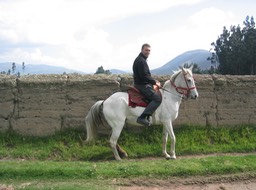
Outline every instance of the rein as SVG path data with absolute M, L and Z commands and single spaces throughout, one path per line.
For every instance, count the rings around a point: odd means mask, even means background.
M 180 98 L 184 98 L 184 96 L 182 95 L 180 96 L 173 93 L 173 92 L 166 89 L 162 87 L 160 89 L 169 93 Z

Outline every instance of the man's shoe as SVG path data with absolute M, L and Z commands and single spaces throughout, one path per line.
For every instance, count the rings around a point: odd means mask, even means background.
M 142 125 L 147 126 L 147 127 L 151 125 L 149 121 L 145 118 L 140 118 L 140 116 L 137 120 L 137 124 L 138 123 Z

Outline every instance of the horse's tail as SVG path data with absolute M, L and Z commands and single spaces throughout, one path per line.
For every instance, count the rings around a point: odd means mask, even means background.
M 102 123 L 101 114 L 102 105 L 103 101 L 97 101 L 91 108 L 85 119 L 85 123 L 86 127 L 87 136 L 86 143 L 94 141 L 97 137 L 97 126 L 101 124 Z

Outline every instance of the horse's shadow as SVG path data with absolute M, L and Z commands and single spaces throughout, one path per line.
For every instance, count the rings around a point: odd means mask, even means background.
M 89 161 L 99 162 L 106 161 L 115 161 L 115 159 L 113 154 L 110 150 L 110 152 L 100 152 L 102 153 L 95 154 L 90 158 L 86 161 Z M 124 154 L 120 152 L 120 156 L 121 158 L 125 158 L 128 156 L 122 155 Z

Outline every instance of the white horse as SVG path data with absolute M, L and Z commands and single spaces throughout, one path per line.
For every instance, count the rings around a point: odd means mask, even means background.
M 177 118 L 180 104 L 183 98 L 190 98 L 195 99 L 198 97 L 198 93 L 195 84 L 192 72 L 192 66 L 189 68 L 182 68 L 174 73 L 169 80 L 166 81 L 160 91 L 162 95 L 162 102 L 155 112 L 151 118 L 153 124 L 163 125 L 163 136 L 162 153 L 166 159 L 176 159 L 175 150 L 175 146 L 176 140 L 175 135 L 173 129 L 172 122 Z M 96 138 L 97 134 L 96 126 L 105 121 L 112 129 L 112 133 L 110 139 L 110 145 L 113 152 L 116 160 L 121 160 L 119 153 L 126 157 L 128 156 L 126 152 L 117 144 L 118 139 L 125 124 L 140 125 L 136 123 L 136 121 L 138 116 L 142 113 L 145 108 L 143 107 L 137 107 L 133 108 L 128 106 L 128 93 L 124 92 L 116 92 L 105 100 L 99 101 L 94 104 L 91 108 L 85 119 L 86 129 L 87 133 L 87 137 L 86 142 L 91 142 Z M 171 141 L 170 154 L 168 154 L 166 148 L 168 137 L 169 134 Z

